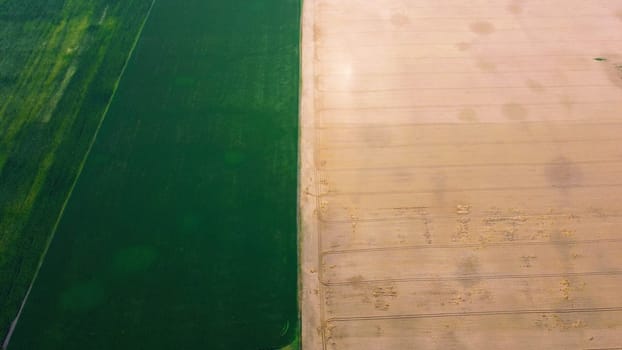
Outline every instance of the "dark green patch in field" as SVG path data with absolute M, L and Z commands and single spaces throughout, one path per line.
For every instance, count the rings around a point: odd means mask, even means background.
M 114 271 L 122 274 L 143 272 L 153 265 L 157 257 L 157 251 L 155 248 L 148 246 L 131 246 L 133 247 L 128 247 L 121 250 L 113 257 Z
M 299 4 L 298 0 L 204 1 L 157 0 L 107 117 L 69 203 L 12 343 L 14 349 L 273 349 L 288 345 L 296 338 L 298 322 L 296 208 L 297 177 Z M 77 307 L 68 308 L 67 300 L 74 299 Z
M 104 290 L 101 282 L 94 280 L 90 280 L 88 281 L 84 281 L 78 282 L 62 292 L 60 300 L 61 308 L 71 312 L 82 313 L 90 311 L 99 306 L 100 306 L 105 296 Z

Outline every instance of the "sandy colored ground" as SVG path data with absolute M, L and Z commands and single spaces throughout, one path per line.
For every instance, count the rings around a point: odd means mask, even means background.
M 376 0 L 307 0 L 303 12 L 303 86 L 301 106 L 302 312 L 304 349 L 622 349 L 622 119 L 622 2 L 615 0 L 508 0 Z

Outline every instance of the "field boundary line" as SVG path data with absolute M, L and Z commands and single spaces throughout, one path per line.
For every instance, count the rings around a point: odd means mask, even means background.
M 74 180 L 64 201 L 60 211 L 40 257 L 38 264 L 32 279 L 15 318 L 11 323 L 9 330 L 2 344 L 1 350 L 7 350 L 12 336 L 32 289 L 41 269 L 50 246 L 55 236 L 58 227 L 63 216 L 64 212 L 92 149 L 101 128 L 116 94 L 118 87 L 127 67 L 133 56 L 135 48 L 140 40 L 144 28 L 150 16 L 156 0 L 152 0 L 152 2 L 141 25 L 127 56 L 123 67 L 116 81 L 111 95 L 102 115 L 84 156 L 80 164 Z

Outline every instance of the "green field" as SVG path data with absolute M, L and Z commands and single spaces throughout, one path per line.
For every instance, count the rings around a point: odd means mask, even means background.
M 70 199 L 8 349 L 264 349 L 295 348 L 298 331 L 297 285 L 297 155 L 299 64 L 299 0 L 185 0 L 156 0 L 103 124 Z
M 49 0 L 0 0 L 0 339 L 3 339 L 31 281 L 49 237 L 104 111 L 112 94 L 140 26 L 151 4 L 151 0 Z

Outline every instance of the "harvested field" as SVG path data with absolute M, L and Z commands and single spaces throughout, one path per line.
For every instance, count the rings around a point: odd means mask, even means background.
M 622 186 L 622 40 L 621 3 L 614 1 L 410 1 L 319 0 L 306 2 L 303 11 L 303 84 L 301 108 L 301 217 L 302 339 L 303 349 L 622 349 L 622 265 L 621 206 Z

